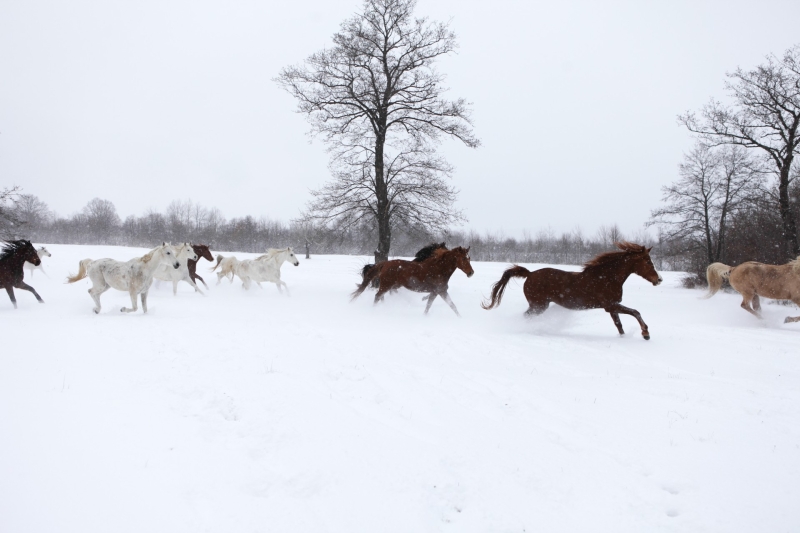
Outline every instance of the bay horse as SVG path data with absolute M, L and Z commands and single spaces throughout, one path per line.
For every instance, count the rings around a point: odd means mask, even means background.
M 106 258 L 97 260 L 85 259 L 80 261 L 78 274 L 67 277 L 67 283 L 74 283 L 88 276 L 91 280 L 93 285 L 88 291 L 97 306 L 93 310 L 97 315 L 101 310 L 100 296 L 110 288 L 128 292 L 132 303 L 132 308 L 122 307 L 120 311 L 127 313 L 138 311 L 137 298 L 140 294 L 143 312 L 147 314 L 147 294 L 152 283 L 154 271 L 164 262 L 170 265 L 175 269 L 179 269 L 180 265 L 175 256 L 175 252 L 170 244 L 164 243 L 143 256 L 124 262 Z
M 45 303 L 37 292 L 34 288 L 26 284 L 23 280 L 24 276 L 23 265 L 28 262 L 36 266 L 41 265 L 41 260 L 36 250 L 29 240 L 13 240 L 5 242 L 0 252 L 0 287 L 5 288 L 15 309 L 17 309 L 17 303 L 13 289 L 16 288 L 26 290 L 32 293 L 36 298 L 39 303 Z
M 584 264 L 582 272 L 568 272 L 553 268 L 542 268 L 532 272 L 523 267 L 515 265 L 504 272 L 500 280 L 492 286 L 491 299 L 481 304 L 483 308 L 489 310 L 500 305 L 507 284 L 512 277 L 525 277 L 523 291 L 529 305 L 526 316 L 538 315 L 544 312 L 551 302 L 569 309 L 578 310 L 602 308 L 609 313 L 621 336 L 625 334 L 618 314 L 627 314 L 633 316 L 639 323 L 644 339 L 649 340 L 650 336 L 648 328 L 638 311 L 621 305 L 624 283 L 631 274 L 637 274 L 657 287 L 663 280 L 656 270 L 649 255 L 651 249 L 638 244 L 623 241 L 614 243 L 621 251 L 603 253 Z
M 469 256 L 469 248 L 458 247 L 448 251 L 444 246 L 432 244 L 416 254 L 426 256 L 421 261 L 391 260 L 365 266 L 362 271 L 362 282 L 351 295 L 351 301 L 356 299 L 376 278 L 379 284 L 374 301 L 375 305 L 383 299 L 386 292 L 401 287 L 417 292 L 428 292 L 425 314 L 427 314 L 436 297 L 440 296 L 459 317 L 460 315 L 455 305 L 447 292 L 449 279 L 458 267 L 470 278 L 474 273 Z
M 208 290 L 208 287 L 203 278 L 196 273 L 196 267 L 201 257 L 213 263 L 214 259 L 211 253 L 208 245 L 202 244 L 196 244 L 192 243 L 191 246 L 198 257 L 198 259 L 189 259 L 187 262 L 189 273 L 191 280 L 196 283 L 199 279 Z
M 743 296 L 741 307 L 761 320 L 760 296 L 770 299 L 789 300 L 800 306 L 800 257 L 786 264 L 775 266 L 752 261 L 743 263 L 735 267 L 731 267 L 721 263 L 712 263 L 707 269 L 707 278 L 709 285 L 709 291 L 704 298 L 709 298 L 713 296 L 720 290 L 724 279 L 728 279 L 731 286 Z M 800 321 L 800 316 L 796 317 L 786 316 L 784 323 Z

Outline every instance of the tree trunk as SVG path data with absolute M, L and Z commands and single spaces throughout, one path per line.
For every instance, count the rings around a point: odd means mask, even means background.
M 779 209 L 783 227 L 784 251 L 787 259 L 795 258 L 799 255 L 796 222 L 791 207 L 789 197 L 789 176 L 792 160 L 791 154 L 784 161 L 780 169 L 779 196 Z
M 388 189 L 384 173 L 384 151 L 385 137 L 382 135 L 377 135 L 375 143 L 375 167 L 376 189 L 376 213 L 378 233 L 378 245 L 375 251 L 374 255 L 376 263 L 388 260 L 391 243 L 391 232 L 390 209 L 388 197 Z

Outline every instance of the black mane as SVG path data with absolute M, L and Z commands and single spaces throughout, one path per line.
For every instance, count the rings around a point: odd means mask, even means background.
M 0 251 L 0 260 L 4 260 L 12 257 L 24 248 L 28 246 L 32 246 L 31 242 L 27 240 L 13 240 L 9 241 L 5 241 L 4 245 Z
M 438 249 L 443 249 L 448 250 L 444 242 L 439 243 L 432 243 L 419 250 L 415 255 L 414 262 L 421 262 L 429 258 L 433 255 L 434 251 Z

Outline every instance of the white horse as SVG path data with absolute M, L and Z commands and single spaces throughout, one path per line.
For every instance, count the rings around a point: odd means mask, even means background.
M 45 257 L 51 257 L 51 253 L 45 248 L 47 247 L 42 246 L 36 251 L 40 259 L 40 263 L 39 265 L 35 265 L 31 263 L 26 261 L 23 266 L 27 270 L 31 273 L 29 277 L 32 277 L 34 270 L 38 269 L 46 274 L 43 268 L 43 263 L 41 260 Z
M 231 284 L 234 278 L 234 270 L 239 261 L 236 257 L 225 257 L 218 253 L 217 258 L 217 263 L 210 269 L 213 273 L 219 266 L 220 270 L 217 274 L 218 279 L 217 284 L 218 286 L 224 277 L 228 277 Z
M 218 262 L 216 266 L 223 266 L 218 275 L 218 284 L 222 277 L 235 275 L 242 279 L 244 289 L 249 289 L 253 280 L 261 287 L 261 282 L 270 282 L 275 283 L 278 290 L 282 293 L 282 287 L 286 288 L 288 293 L 288 286 L 280 278 L 280 269 L 283 263 L 288 260 L 295 266 L 299 266 L 299 261 L 296 257 L 291 247 L 284 249 L 268 249 L 267 253 L 253 260 L 246 260 L 240 261 L 235 258 L 225 258 L 218 256 Z
M 142 312 L 147 313 L 147 295 L 153 279 L 153 274 L 162 262 L 176 269 L 180 267 L 180 263 L 176 259 L 174 250 L 169 244 L 165 243 L 139 258 L 135 258 L 126 262 L 122 262 L 107 258 L 97 260 L 85 259 L 80 261 L 78 274 L 68 277 L 66 283 L 73 283 L 88 276 L 94 285 L 88 291 L 97 306 L 92 310 L 97 313 L 101 311 L 100 295 L 112 287 L 118 290 L 129 292 L 132 304 L 132 308 L 121 307 L 121 312 L 134 312 L 138 311 L 137 296 L 141 294 Z
M 173 249 L 176 258 L 181 265 L 176 269 L 167 264 L 161 264 L 155 271 L 153 276 L 156 280 L 167 281 L 171 281 L 173 285 L 173 294 L 177 295 L 177 288 L 179 281 L 183 280 L 190 284 L 196 291 L 203 295 L 205 295 L 191 278 L 187 262 L 190 260 L 198 261 L 198 257 L 190 243 L 184 243 L 180 245 L 174 245 Z

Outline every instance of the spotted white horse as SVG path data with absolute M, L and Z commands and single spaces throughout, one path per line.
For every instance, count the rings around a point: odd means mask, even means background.
M 143 256 L 123 262 L 108 258 L 96 260 L 86 259 L 80 261 L 78 273 L 67 278 L 67 283 L 73 283 L 87 277 L 91 279 L 93 286 L 88 291 L 97 306 L 92 310 L 98 314 L 101 310 L 100 295 L 111 288 L 130 293 L 132 308 L 121 307 L 121 312 L 134 312 L 138 311 L 137 298 L 140 294 L 143 312 L 147 313 L 147 295 L 153 279 L 153 273 L 162 264 L 167 264 L 176 269 L 180 266 L 173 247 L 167 243 L 163 243 Z
M 217 274 L 219 283 L 223 277 L 230 277 L 231 281 L 234 274 L 242 279 L 244 289 L 249 289 L 253 280 L 261 287 L 261 282 L 273 282 L 281 293 L 282 288 L 286 288 L 288 293 L 288 286 L 280 278 L 280 269 L 283 263 L 288 261 L 295 266 L 299 266 L 299 261 L 293 252 L 292 247 L 283 249 L 268 249 L 267 253 L 252 260 L 239 260 L 234 257 L 226 258 L 218 254 L 217 263 L 213 270 L 221 266 L 221 270 Z
M 171 281 L 173 285 L 173 294 L 177 296 L 177 289 L 178 283 L 182 280 L 190 284 L 196 291 L 203 295 L 204 294 L 195 283 L 191 277 L 188 265 L 189 260 L 197 261 L 199 259 L 190 243 L 184 243 L 180 245 L 174 245 L 173 249 L 180 266 L 176 269 L 167 264 L 161 264 L 156 270 L 153 277 L 157 280 L 166 281 Z
M 23 266 L 25 270 L 29 270 L 29 277 L 32 277 L 34 271 L 38 269 L 39 270 L 46 274 L 43 268 L 43 263 L 41 260 L 45 257 L 51 257 L 51 253 L 45 248 L 47 247 L 42 246 L 36 251 L 40 259 L 40 265 L 35 265 L 32 263 L 26 261 Z

